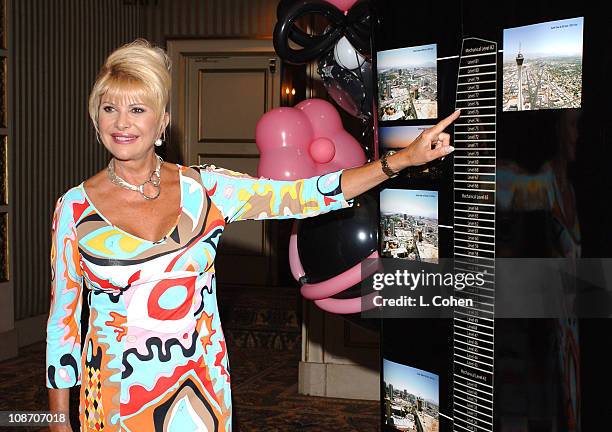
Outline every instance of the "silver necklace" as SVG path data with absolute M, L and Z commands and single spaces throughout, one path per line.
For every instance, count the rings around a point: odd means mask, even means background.
M 110 181 L 114 184 L 123 188 L 140 193 L 145 199 L 150 200 L 156 199 L 160 195 L 161 189 L 161 167 L 163 163 L 163 160 L 160 156 L 156 155 L 157 161 L 156 168 L 151 174 L 148 180 L 139 185 L 134 185 L 124 180 L 115 173 L 114 166 L 114 157 L 109 163 L 107 167 L 107 171 Z M 145 187 L 147 183 L 151 184 L 155 191 L 153 195 L 147 195 L 145 192 Z

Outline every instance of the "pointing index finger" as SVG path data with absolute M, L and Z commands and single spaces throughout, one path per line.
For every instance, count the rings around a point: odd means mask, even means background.
M 454 113 L 443 119 L 438 123 L 431 128 L 432 132 L 436 133 L 440 133 L 443 131 L 451 124 L 460 116 L 461 112 L 460 110 L 456 110 Z

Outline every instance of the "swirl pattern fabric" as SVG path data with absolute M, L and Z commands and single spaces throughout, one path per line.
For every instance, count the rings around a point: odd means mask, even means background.
M 196 170 L 180 166 L 181 209 L 176 224 L 164 238 L 154 242 L 140 238 L 112 225 L 93 205 L 82 184 L 69 190 L 58 200 L 53 219 L 51 259 L 52 271 L 52 296 L 47 328 L 46 384 L 48 388 L 65 388 L 80 385 L 80 411 L 81 431 L 232 431 L 229 361 L 217 307 L 214 263 L 219 240 L 227 223 L 241 220 L 302 218 L 349 206 L 340 189 L 341 171 L 304 180 L 282 181 L 259 179 L 213 166 L 203 166 Z M 87 335 L 81 348 L 80 319 L 84 291 L 88 292 L 87 299 L 90 310 Z

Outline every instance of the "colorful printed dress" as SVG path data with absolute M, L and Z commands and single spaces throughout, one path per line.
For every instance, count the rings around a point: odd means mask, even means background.
M 51 305 L 47 328 L 47 388 L 67 388 L 81 384 L 80 403 L 81 431 L 179 431 L 232 431 L 229 363 L 217 307 L 214 263 L 217 245 L 227 223 L 246 219 L 302 218 L 349 206 L 340 189 L 341 171 L 298 181 L 275 181 L 255 178 L 209 165 L 196 170 L 180 166 L 181 211 L 175 227 L 161 240 L 154 242 L 141 239 L 114 226 L 93 206 L 82 184 L 69 190 L 58 201 L 53 220 Z M 90 314 L 85 346 L 81 347 L 80 320 L 84 283 L 89 289 L 88 301 Z

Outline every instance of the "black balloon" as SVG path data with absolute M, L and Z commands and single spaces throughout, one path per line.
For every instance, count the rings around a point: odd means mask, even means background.
M 276 52 L 285 61 L 296 64 L 303 64 L 319 58 L 325 53 L 332 50 L 339 39 L 345 35 L 354 48 L 365 56 L 370 57 L 370 19 L 369 2 L 365 0 L 360 0 L 345 14 L 334 6 L 322 0 L 306 0 L 294 1 L 282 0 L 277 7 L 277 17 L 278 21 L 274 29 L 273 41 Z M 322 35 L 309 35 L 296 25 L 295 21 L 302 17 L 311 14 L 321 15 L 329 20 L 329 25 Z M 295 49 L 290 46 L 289 41 L 301 46 L 301 49 Z
M 287 35 L 290 40 L 296 44 L 303 47 L 312 45 L 313 44 L 319 45 L 327 38 L 327 34 L 319 35 L 312 35 L 305 32 L 298 26 L 293 23 L 285 28 L 283 26 L 287 24 L 287 19 L 298 11 L 302 13 L 314 13 L 314 11 L 305 9 L 305 6 L 300 2 L 296 2 L 296 0 L 281 0 L 277 7 L 277 23 L 275 30 L 278 28 L 279 33 L 283 34 L 282 30 L 288 31 Z M 324 10 L 328 12 L 329 7 Z M 327 16 L 325 12 L 322 15 Z M 326 29 L 326 32 L 332 29 Z
M 370 62 L 364 61 L 360 67 L 352 70 L 346 69 L 337 63 L 333 50 L 325 54 L 318 62 L 318 72 L 329 95 L 337 104 L 349 114 L 363 120 L 368 120 L 372 115 L 372 66 Z
M 364 259 L 378 249 L 378 204 L 374 194 L 368 193 L 355 198 L 353 207 L 302 220 L 298 224 L 298 252 L 305 274 L 302 283 L 316 283 L 326 280 L 343 272 L 364 260 Z

